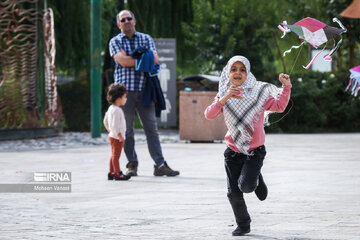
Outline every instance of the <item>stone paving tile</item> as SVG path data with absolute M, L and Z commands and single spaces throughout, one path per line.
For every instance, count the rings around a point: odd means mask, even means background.
M 192 144 L 179 141 L 164 141 L 162 145 L 164 154 L 171 167 L 180 170 L 181 175 L 175 178 L 153 177 L 153 163 L 150 159 L 146 144 L 141 141 L 136 145 L 140 163 L 139 175 L 126 182 L 107 181 L 106 177 L 110 148 L 106 143 L 95 145 L 81 145 L 37 150 L 7 151 L 0 152 L 0 164 L 1 168 L 0 183 L 25 183 L 31 181 L 33 172 L 48 171 L 68 171 L 72 173 L 72 193 L 0 193 L 0 239 L 154 239 L 221 239 L 257 239 L 316 240 L 359 239 L 360 213 L 360 134 L 286 134 L 282 135 L 270 134 L 267 138 L 266 146 L 268 152 L 263 169 L 263 174 L 269 188 L 269 195 L 267 201 L 259 202 L 252 193 L 245 196 L 252 219 L 252 230 L 249 235 L 239 238 L 230 236 L 235 223 L 226 195 L 226 182 L 222 155 L 226 145 L 222 143 L 207 144 L 203 143 Z M 126 163 L 125 157 L 121 155 L 120 164 L 123 169 Z
M 39 150 L 58 149 L 64 149 L 80 147 L 89 146 L 98 146 L 105 145 L 109 144 L 108 134 L 103 132 L 99 138 L 92 138 L 91 133 L 87 132 L 63 132 L 59 136 L 50 138 L 26 139 L 22 140 L 14 140 L 0 141 L 0 152 L 23 151 Z M 165 129 L 161 130 L 160 139 L 161 143 L 170 142 L 180 142 L 178 132 L 174 130 L 169 130 Z M 146 138 L 143 129 L 136 129 L 135 132 L 135 139 L 137 143 L 146 143 Z

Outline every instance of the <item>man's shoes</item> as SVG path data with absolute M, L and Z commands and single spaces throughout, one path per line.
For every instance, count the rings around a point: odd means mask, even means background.
M 125 175 L 120 171 L 119 173 L 115 173 L 114 176 L 114 180 L 118 181 L 122 181 L 126 180 L 125 181 L 130 179 L 132 177 L 130 176 Z
M 240 236 L 245 235 L 245 234 L 250 232 L 250 226 L 244 227 L 237 226 L 237 228 L 232 232 L 232 236 Z
M 137 172 L 138 162 L 133 161 L 129 161 L 131 162 L 128 162 L 126 166 L 128 169 L 126 173 L 127 176 L 137 176 Z
M 165 176 L 163 175 L 170 176 L 175 176 L 179 175 L 179 171 L 175 171 L 170 168 L 165 161 L 164 164 L 160 167 L 158 167 L 154 166 L 154 176 Z
M 259 183 L 256 189 L 255 188 L 255 193 L 259 200 L 262 201 L 266 199 L 268 192 L 267 186 L 266 185 L 264 181 L 261 173 L 260 172 L 259 179 Z

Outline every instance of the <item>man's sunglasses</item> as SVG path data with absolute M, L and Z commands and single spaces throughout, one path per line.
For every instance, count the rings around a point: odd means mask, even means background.
M 131 17 L 125 17 L 127 18 L 123 18 L 119 21 L 123 23 L 127 20 L 128 21 L 130 21 L 134 19 Z

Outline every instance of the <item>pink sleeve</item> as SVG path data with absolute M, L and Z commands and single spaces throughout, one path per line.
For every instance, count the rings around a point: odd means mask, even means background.
M 291 85 L 289 86 L 285 86 L 284 85 L 283 90 L 280 96 L 277 100 L 272 97 L 269 97 L 267 101 L 265 102 L 264 107 L 266 111 L 281 112 L 282 112 L 285 110 L 290 98 L 291 89 Z
M 206 119 L 214 119 L 223 112 L 222 111 L 223 105 L 219 102 L 219 98 L 217 95 L 214 99 L 213 103 L 209 106 L 206 109 L 204 113 Z

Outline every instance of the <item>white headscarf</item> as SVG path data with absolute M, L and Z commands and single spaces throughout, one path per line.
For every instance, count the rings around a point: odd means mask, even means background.
M 270 96 L 278 99 L 282 90 L 274 85 L 273 84 L 257 81 L 254 75 L 250 71 L 250 63 L 247 58 L 240 56 L 233 56 L 228 62 L 222 71 L 219 86 L 218 96 L 221 97 L 225 96 L 232 83 L 230 81 L 230 69 L 235 62 L 242 62 L 246 68 L 247 73 L 247 77 L 245 81 L 240 87 L 245 89 L 242 95 L 243 99 L 231 98 L 225 102 L 224 109 L 224 116 L 227 127 L 233 139 L 236 146 L 241 153 L 248 155 L 249 146 L 254 130 L 253 122 L 258 120 L 264 109 L 263 108 L 264 104 Z

